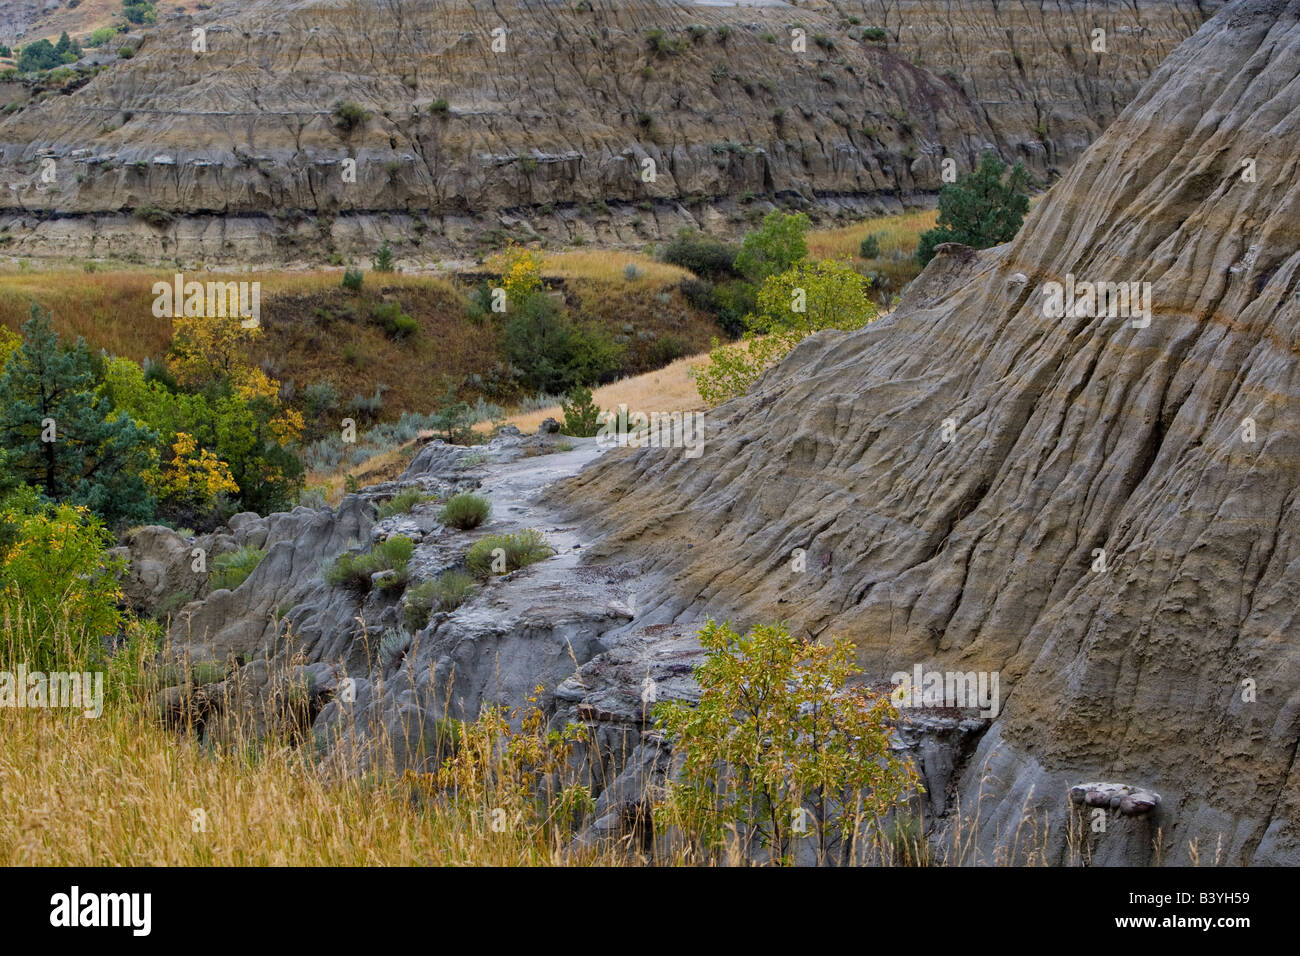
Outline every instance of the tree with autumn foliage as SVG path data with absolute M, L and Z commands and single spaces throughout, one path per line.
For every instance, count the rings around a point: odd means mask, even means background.
M 208 413 L 176 424 L 175 433 L 186 433 L 202 448 L 212 450 L 228 467 L 243 507 L 264 513 L 290 506 L 300 488 L 303 475 L 302 464 L 289 448 L 301 436 L 304 426 L 302 414 L 284 404 L 279 397 L 280 384 L 249 360 L 252 346 L 262 329 L 244 327 L 238 317 L 175 317 L 173 339 L 166 366 L 177 386 L 172 392 L 198 397 Z
M 791 863 L 797 839 L 814 840 L 819 862 L 850 862 L 878 831 L 881 820 L 920 786 L 915 771 L 891 750 L 891 725 L 898 717 L 891 698 L 847 685 L 860 676 L 850 642 L 836 640 L 826 643 L 799 640 L 783 626 L 758 625 L 742 637 L 728 625 L 709 620 L 698 636 L 708 656 L 694 673 L 701 690 L 698 704 L 672 700 L 655 706 L 654 719 L 682 760 L 680 778 L 669 785 L 668 798 L 656 808 L 656 827 L 679 827 L 699 854 L 710 857 L 726 851 L 728 838 L 739 842 L 734 848 L 749 859 L 766 857 L 773 862 Z
M 488 268 L 501 276 L 501 283 L 506 295 L 506 309 L 512 311 L 522 306 L 530 297 L 544 289 L 541 273 L 543 259 L 538 253 L 511 242 L 505 250 L 489 259 L 487 263 Z

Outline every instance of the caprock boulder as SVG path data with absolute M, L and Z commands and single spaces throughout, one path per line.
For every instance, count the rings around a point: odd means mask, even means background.
M 809 635 L 852 637 L 870 674 L 884 682 L 901 670 L 998 673 L 1001 711 L 958 761 L 951 780 L 976 863 L 1023 857 L 1026 844 L 1049 862 L 1148 863 L 1300 863 L 1300 627 L 1300 521 L 1300 171 L 1293 147 L 1300 135 L 1300 0 L 1244 0 L 1228 5 L 1163 63 L 1145 88 L 1036 209 L 1015 242 L 983 252 L 953 250 L 934 261 L 891 316 L 859 332 L 809 339 L 747 395 L 714 411 L 703 456 L 656 448 L 610 454 L 555 493 L 602 540 L 587 554 L 639 558 L 649 570 L 639 600 L 645 622 L 698 621 L 708 612 L 745 625 L 782 618 Z M 1051 283 L 1067 284 L 1150 283 L 1150 323 L 1141 315 L 1049 314 Z M 1135 795 L 1126 814 L 1072 801 L 1071 787 L 1079 794 Z M 806 571 L 792 570 L 794 549 L 805 549 Z M 1107 832 L 1093 832 L 1094 808 L 1107 818 Z

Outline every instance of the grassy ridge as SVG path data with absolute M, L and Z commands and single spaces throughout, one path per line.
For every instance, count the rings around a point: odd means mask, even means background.
M 442 398 L 444 374 L 459 382 L 501 361 L 502 340 L 500 322 L 473 323 L 464 313 L 470 286 L 447 275 L 366 273 L 362 294 L 354 296 L 340 288 L 341 270 L 318 270 L 229 273 L 185 271 L 186 278 L 202 281 L 261 281 L 264 333 L 251 360 L 298 388 L 327 379 L 343 397 L 373 394 L 377 386 L 384 385 L 385 420 L 404 410 L 432 411 Z M 623 375 L 635 375 L 705 351 L 719 330 L 711 318 L 685 301 L 678 286 L 690 273 L 641 253 L 617 250 L 580 249 L 545 255 L 543 274 L 561 282 L 575 310 L 627 340 Z M 0 323 L 16 331 L 27 318 L 33 300 L 52 311 L 56 330 L 66 338 L 84 337 L 91 347 L 138 361 L 165 356 L 171 338 L 171 320 L 153 315 L 153 283 L 170 280 L 176 268 L 113 265 L 89 272 L 82 268 L 35 269 L 11 266 L 0 267 Z M 811 258 L 848 259 L 863 272 L 875 273 L 876 289 L 885 302 L 918 272 L 912 257 L 921 233 L 934 225 L 937 212 L 925 210 L 865 220 L 848 226 L 810 232 L 807 237 Z M 395 342 L 367 318 L 376 302 L 396 302 L 420 324 L 418 335 Z M 862 238 L 873 234 L 879 237 L 880 257 L 865 261 L 858 254 Z
M 372 395 L 379 385 L 384 387 L 384 420 L 407 410 L 432 411 L 445 393 L 444 375 L 459 383 L 503 361 L 503 335 L 499 316 L 476 323 L 465 315 L 470 285 L 442 276 L 367 273 L 359 296 L 341 289 L 339 271 L 185 274 L 187 281 L 261 281 L 263 333 L 248 359 L 299 390 L 313 382 L 330 381 L 342 397 Z M 718 327 L 709 315 L 688 305 L 677 287 L 683 272 L 641 256 L 608 254 L 607 267 L 599 253 L 557 257 L 556 269 L 545 269 L 547 278 L 562 280 L 573 312 L 591 318 L 625 340 L 623 374 L 635 374 L 705 348 Z M 0 272 L 0 322 L 16 332 L 26 320 L 33 301 L 52 311 L 55 329 L 66 339 L 84 338 L 91 347 L 138 361 L 163 358 L 170 344 L 171 319 L 153 316 L 153 283 L 170 280 L 174 271 L 161 268 L 89 273 L 70 269 Z M 376 304 L 394 302 L 419 325 L 418 334 L 394 341 L 369 317 Z M 624 269 L 634 262 L 640 275 L 629 280 Z M 479 392 L 470 385 L 461 395 L 472 400 Z

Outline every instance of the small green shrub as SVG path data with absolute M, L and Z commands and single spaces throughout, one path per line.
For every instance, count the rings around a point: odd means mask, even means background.
M 113 27 L 103 27 L 92 31 L 84 42 L 84 46 L 92 48 L 97 48 L 104 45 L 118 33 L 117 29 Z
M 245 581 L 266 555 L 266 550 L 245 546 L 234 551 L 217 556 L 213 561 L 213 572 L 210 578 L 211 587 L 215 590 L 225 589 L 234 590 Z
M 390 244 L 386 239 L 376 253 L 372 261 L 372 267 L 374 271 L 390 273 L 394 271 L 395 267 L 394 262 L 394 255 Z
M 156 228 L 161 228 L 170 224 L 174 218 L 170 212 L 152 204 L 148 204 L 135 210 L 136 217 Z
M 735 259 L 739 250 L 735 247 L 698 231 L 684 229 L 661 251 L 660 258 L 664 262 L 684 268 L 701 278 L 712 280 L 736 277 Z
M 361 270 L 357 268 L 349 267 L 344 272 L 341 284 L 342 288 L 353 293 L 360 293 L 363 283 L 363 274 Z
M 676 825 L 705 854 L 723 855 L 728 840 L 739 838 L 743 855 L 787 864 L 793 862 L 795 842 L 801 833 L 815 843 L 819 859 L 851 859 L 854 840 L 879 838 L 879 821 L 921 789 L 916 771 L 893 751 L 891 727 L 898 717 L 891 698 L 852 687 L 861 674 L 850 641 L 832 638 L 830 644 L 803 640 L 782 626 L 757 625 L 745 635 L 709 620 L 698 635 L 707 657 L 694 671 L 701 692 L 698 702 L 667 701 L 654 706 L 654 720 L 682 761 L 680 775 L 667 787 L 667 799 L 654 808 L 656 828 Z
M 352 101 L 337 101 L 333 107 L 333 114 L 336 127 L 346 133 L 350 133 L 363 124 L 369 117 L 369 113 L 358 104 Z
M 462 493 L 454 496 L 446 502 L 440 514 L 440 520 L 446 525 L 462 530 L 468 530 L 479 526 L 487 519 L 491 511 L 491 506 L 487 499 L 470 493 Z
M 470 575 L 458 570 L 448 570 L 435 579 L 429 579 L 410 589 L 406 594 L 403 613 L 406 626 L 416 631 L 426 626 L 433 610 L 448 612 L 453 611 L 467 600 L 477 587 L 477 581 Z
M 573 437 L 594 437 L 600 428 L 598 421 L 601 409 L 594 403 L 590 388 L 576 387 L 569 392 L 566 400 L 561 406 L 564 416 L 563 433 Z
M 860 245 L 859 252 L 860 257 L 866 259 L 874 259 L 879 257 L 880 251 L 879 240 L 877 234 L 872 234 L 863 238 Z
M 419 329 L 419 324 L 414 318 L 404 312 L 399 304 L 395 302 L 382 302 L 374 304 L 371 314 L 371 318 L 374 323 L 382 327 L 387 335 L 394 340 L 400 340 L 415 334 Z
M 417 487 L 409 487 L 401 491 L 378 507 L 378 518 L 383 519 L 408 512 L 418 503 L 431 500 L 436 496 L 424 493 Z
M 647 44 L 651 52 L 658 56 L 663 56 L 675 54 L 681 51 L 687 43 L 683 40 L 673 40 L 668 38 L 663 29 L 655 27 L 647 31 Z
M 482 575 L 493 573 L 508 573 L 549 557 L 555 551 L 537 529 L 525 529 L 515 534 L 487 535 L 472 546 L 466 556 L 466 563 L 472 572 Z M 500 558 L 504 559 L 504 567 L 493 568 L 494 560 Z M 498 549 L 502 554 L 493 555 Z
M 414 540 L 405 536 L 394 536 L 376 545 L 370 553 L 357 554 L 347 553 L 340 555 L 325 571 L 324 578 L 330 585 L 348 587 L 363 593 L 367 593 L 376 582 L 383 591 L 394 590 L 405 586 L 408 579 L 407 566 L 414 549 Z M 378 582 L 373 581 L 372 575 L 385 572 Z

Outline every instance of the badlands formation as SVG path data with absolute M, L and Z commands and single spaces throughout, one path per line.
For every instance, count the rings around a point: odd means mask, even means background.
M 1230 4 L 1164 62 L 1137 97 L 1034 211 L 1013 243 L 980 252 L 950 247 L 912 285 L 895 313 L 857 333 L 824 333 L 807 340 L 745 396 L 714 410 L 706 454 L 693 461 L 652 448 L 609 456 L 554 495 L 601 540 L 588 557 L 640 558 L 644 577 L 642 618 L 649 624 L 724 615 L 745 625 L 783 618 L 802 634 L 851 637 L 868 672 L 882 679 L 911 669 L 999 672 L 1002 712 L 958 746 L 949 790 L 986 860 L 1005 852 L 1026 818 L 1052 824 L 1048 844 L 1063 861 L 1070 789 L 1090 781 L 1117 781 L 1161 796 L 1159 811 L 1131 818 L 1131 840 L 1096 840 L 1095 863 L 1138 863 L 1300 863 L 1300 642 L 1300 542 L 1295 507 L 1300 484 L 1300 180 L 1294 146 L 1300 136 L 1300 1 L 1246 0 Z M 1073 275 L 1079 281 L 1151 283 L 1151 322 L 1081 307 L 1062 319 L 1045 316 L 1046 288 Z M 796 548 L 807 550 L 806 571 L 790 570 Z
M 483 235 L 640 246 L 692 225 L 727 234 L 747 228 L 744 212 L 779 201 L 827 214 L 890 211 L 933 200 L 945 156 L 970 169 L 986 147 L 1022 161 L 1045 184 L 1059 176 L 1134 97 L 1156 66 L 1220 6 L 1219 2 L 940 3 L 929 0 L 714 5 L 646 0 L 523 2 L 252 0 L 164 18 L 149 33 L 127 37 L 131 59 L 101 49 L 90 58 L 107 64 L 92 78 L 51 94 L 15 80 L 0 82 L 0 101 L 22 106 L 0 122 L 0 240 L 13 255 L 172 258 L 229 266 L 299 262 L 326 254 L 365 259 L 387 238 L 404 261 L 423 262 L 472 252 Z M 193 52 L 199 28 L 206 52 Z
M 1300 563 L 1295 506 L 1300 480 L 1300 184 L 1293 144 L 1300 140 L 1300 0 L 1237 0 L 1177 48 L 1034 210 L 1015 241 L 984 251 L 946 245 L 889 316 L 857 332 L 816 334 L 742 396 L 709 413 L 703 455 L 662 448 L 600 450 L 592 441 L 506 433 L 482 450 L 427 444 L 399 481 L 349 495 L 339 508 L 245 517 L 196 543 L 218 554 L 244 544 L 268 548 L 267 557 L 237 590 L 206 592 L 203 580 L 185 580 L 193 542 L 164 529 L 143 529 L 127 541 L 133 603 L 145 610 L 186 589 L 197 597 L 174 618 L 171 639 L 194 658 L 239 661 L 238 671 L 193 693 L 174 687 L 161 702 L 173 714 L 192 708 L 213 735 L 231 718 L 266 719 L 267 703 L 305 686 L 310 740 L 343 770 L 365 769 L 385 737 L 405 764 L 420 766 L 441 717 L 473 715 L 484 701 L 520 704 L 538 683 L 553 722 L 588 721 L 601 746 L 588 756 L 598 803 L 587 834 L 612 832 L 672 764 L 645 717 L 645 679 L 665 698 L 691 698 L 696 629 L 710 616 L 744 626 L 783 620 L 799 635 L 851 638 L 870 682 L 885 689 L 898 671 L 974 672 L 998 676 L 998 707 L 913 711 L 898 738 L 927 783 L 924 807 L 937 854 L 962 844 L 960 862 L 1159 863 L 1300 864 L 1300 644 L 1296 642 Z M 321 567 L 340 552 L 397 533 L 415 538 L 414 581 L 456 564 L 474 535 L 526 527 L 544 530 L 557 555 L 492 582 L 461 607 L 400 638 L 401 596 L 375 589 L 363 598 L 321 581 Z M 373 504 L 410 485 L 441 493 L 476 486 L 494 502 L 493 522 L 468 536 L 440 526 L 433 505 L 379 521 Z M 1082 292 L 1085 283 L 1134 283 L 1150 312 L 1100 309 L 1083 298 L 1063 316 L 1051 310 L 1053 283 Z M 1116 808 L 1106 837 L 1089 832 L 1087 811 Z M 472 193 L 484 166 L 457 187 Z

